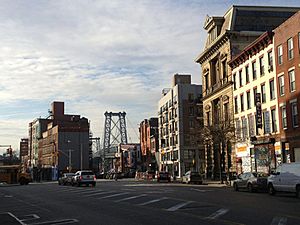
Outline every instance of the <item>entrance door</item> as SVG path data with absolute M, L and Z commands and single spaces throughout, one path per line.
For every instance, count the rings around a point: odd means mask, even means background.
M 300 148 L 294 148 L 295 158 L 295 162 L 300 162 Z

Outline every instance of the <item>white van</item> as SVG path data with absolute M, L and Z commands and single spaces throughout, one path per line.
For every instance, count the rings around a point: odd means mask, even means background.
M 276 170 L 276 172 L 271 173 L 271 174 L 268 178 L 268 190 L 269 194 L 274 195 L 277 191 L 280 192 L 289 192 L 296 193 L 296 196 L 300 198 L 300 162 L 295 162 L 297 163 L 285 163 L 280 165 Z

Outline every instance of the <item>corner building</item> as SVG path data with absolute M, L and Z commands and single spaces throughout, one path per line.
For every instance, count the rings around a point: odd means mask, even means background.
M 204 28 L 207 32 L 207 40 L 203 52 L 194 60 L 201 65 L 203 88 L 204 126 L 218 125 L 224 121 L 234 121 L 233 104 L 233 85 L 232 72 L 228 64 L 230 60 L 241 52 L 244 48 L 255 40 L 265 31 L 270 31 L 279 25 L 295 13 L 299 9 L 284 7 L 243 6 L 233 6 L 222 16 L 207 16 L 204 24 Z M 234 140 L 229 141 L 226 145 L 226 150 L 223 145 L 213 139 L 205 144 L 206 154 L 206 173 L 208 178 L 217 179 L 225 170 L 231 172 L 236 172 L 235 161 L 236 161 L 234 149 L 230 147 L 234 145 Z M 221 158 L 219 152 L 224 152 L 225 155 L 227 168 L 221 168 Z

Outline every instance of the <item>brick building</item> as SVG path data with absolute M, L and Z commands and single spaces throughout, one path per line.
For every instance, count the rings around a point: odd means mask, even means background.
M 57 173 L 64 171 L 74 171 L 82 169 L 89 169 L 89 122 L 87 118 L 81 117 L 78 115 L 69 115 L 64 113 L 64 102 L 53 102 L 51 105 L 50 116 L 46 119 L 38 119 L 30 123 L 29 138 L 30 142 L 32 159 L 32 165 L 34 176 L 41 176 L 38 173 L 42 172 L 43 177 L 39 177 L 36 179 L 45 179 L 49 180 L 57 178 Z
M 281 132 L 281 149 L 283 157 L 283 162 L 295 161 L 300 162 L 300 134 L 299 119 L 300 87 L 300 16 L 300 11 L 294 15 L 274 30 L 274 39 L 275 57 L 277 78 L 278 92 L 279 118 L 279 124 Z
M 144 165 L 142 169 L 145 171 L 147 170 L 149 171 L 153 171 L 157 170 L 158 140 L 158 118 L 149 118 L 151 119 L 146 119 L 141 122 L 139 127 L 140 137 L 141 148 L 142 156 L 142 160 Z
M 231 68 L 227 64 L 231 59 L 242 51 L 247 45 L 251 43 L 265 31 L 270 31 L 279 25 L 295 13 L 299 9 L 284 7 L 243 6 L 233 6 L 222 16 L 207 16 L 204 24 L 204 28 L 207 32 L 207 40 L 203 52 L 194 60 L 201 65 L 202 71 L 203 93 L 204 123 L 206 127 L 223 126 L 224 121 L 234 121 L 233 104 L 233 81 Z M 226 142 L 221 144 L 217 137 L 213 137 L 206 141 L 207 165 L 206 170 L 208 177 L 214 178 L 219 178 L 220 174 L 226 171 L 236 172 L 235 164 L 230 162 L 235 162 L 236 160 L 232 147 L 234 140 L 226 140 Z M 225 167 L 222 168 L 222 155 L 225 156 Z

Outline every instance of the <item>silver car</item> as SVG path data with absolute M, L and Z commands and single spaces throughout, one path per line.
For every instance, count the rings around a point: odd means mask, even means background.
M 91 171 L 77 171 L 73 177 L 72 182 L 72 186 L 77 185 L 77 186 L 81 186 L 83 184 L 87 186 L 90 184 L 94 187 L 96 186 L 96 178 L 95 174 Z
M 253 192 L 259 190 L 267 191 L 267 183 L 268 175 L 265 173 L 247 172 L 239 175 L 238 175 L 237 179 L 233 181 L 233 187 L 235 191 L 239 191 L 240 189 L 244 189 L 250 191 L 248 192 Z

